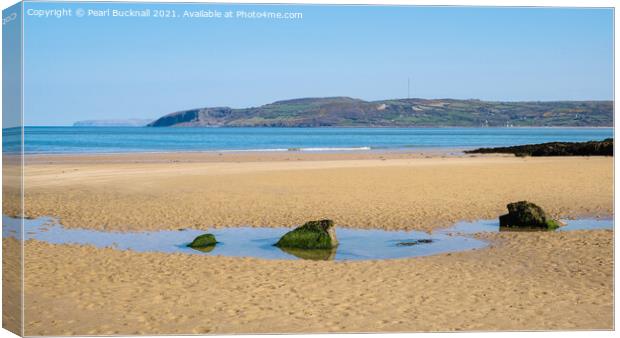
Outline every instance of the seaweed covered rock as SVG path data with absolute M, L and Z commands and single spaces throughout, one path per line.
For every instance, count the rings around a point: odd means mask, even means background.
M 482 148 L 466 151 L 464 152 L 470 154 L 480 153 L 484 154 L 489 153 L 506 153 L 521 157 L 528 156 L 613 156 L 613 138 L 609 138 L 601 141 L 573 142 L 554 142 L 506 147 L 486 148 Z
M 195 248 L 202 248 L 215 246 L 217 243 L 215 236 L 212 234 L 205 234 L 197 236 L 189 245 L 188 243 L 188 247 Z
M 542 208 L 535 204 L 527 201 L 520 201 L 518 202 L 507 204 L 508 213 L 499 217 L 500 227 L 509 228 L 533 228 L 553 230 L 559 227 L 559 222 L 556 221 L 550 218 Z
M 334 248 L 338 245 L 333 220 L 320 220 L 318 221 L 311 221 L 289 232 L 282 236 L 275 246 L 283 248 L 314 249 L 329 249 Z

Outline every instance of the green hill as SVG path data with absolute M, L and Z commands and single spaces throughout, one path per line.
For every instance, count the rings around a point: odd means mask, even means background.
M 400 99 L 376 101 L 371 102 L 347 97 L 328 97 L 326 98 L 304 98 L 280 101 L 258 107 L 235 109 L 224 107 L 200 108 L 168 114 L 150 123 L 149 127 L 389 127 L 472 127 L 533 126 L 578 127 L 586 126 L 607 127 L 613 126 L 613 101 L 543 101 L 521 102 L 501 102 L 474 100 L 438 99 Z

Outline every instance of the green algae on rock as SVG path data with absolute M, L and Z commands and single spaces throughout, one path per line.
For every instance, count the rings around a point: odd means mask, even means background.
M 527 201 L 520 201 L 518 202 L 507 204 L 508 213 L 499 217 L 500 224 L 500 228 L 524 228 L 541 229 L 554 230 L 561 226 L 559 222 L 550 218 L 542 208 L 535 204 Z
M 214 246 L 218 243 L 217 242 L 215 236 L 212 234 L 204 234 L 199 236 L 198 236 L 189 244 L 186 246 L 193 248 L 202 248 Z
M 318 221 L 311 221 L 289 232 L 282 236 L 275 246 L 283 248 L 314 249 L 330 249 L 338 246 L 338 242 L 335 231 L 333 220 L 320 220 Z

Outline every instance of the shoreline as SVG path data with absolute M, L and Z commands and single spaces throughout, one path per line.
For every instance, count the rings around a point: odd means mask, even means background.
M 377 129 L 381 128 L 388 129 L 454 129 L 458 128 L 467 129 L 613 129 L 615 126 L 529 126 L 515 126 L 509 127 L 501 126 L 485 127 L 479 126 L 475 127 L 471 126 L 404 126 L 400 127 L 396 126 L 334 126 L 308 127 L 291 127 L 243 126 L 180 126 L 160 127 L 138 126 L 82 126 L 66 125 L 54 126 L 44 125 L 38 126 L 28 125 L 23 127 L 26 128 L 106 128 L 184 128 L 191 129 L 200 128 L 209 129 L 228 128 L 232 129 L 245 128 L 263 128 L 286 129 L 333 129 L 337 128 L 348 129 L 352 128 L 363 129 Z M 3 128 L 4 131 L 21 127 L 11 127 L 9 128 Z
M 137 154 L 198 154 L 225 153 L 242 154 L 249 153 L 264 154 L 290 152 L 291 153 L 328 154 L 332 153 L 339 154 L 371 153 L 380 152 L 392 153 L 396 152 L 403 153 L 410 153 L 439 152 L 462 151 L 471 147 L 446 147 L 440 146 L 418 147 L 394 147 L 396 148 L 383 147 L 359 146 L 361 147 L 305 147 L 297 148 L 235 149 L 199 150 L 188 150 L 179 151 L 175 150 L 163 151 L 144 151 L 100 152 L 58 152 L 24 153 L 23 157 L 68 156 L 124 155 Z

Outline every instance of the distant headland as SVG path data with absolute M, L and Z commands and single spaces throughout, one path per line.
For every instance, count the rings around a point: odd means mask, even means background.
M 326 97 L 324 98 L 303 98 L 280 101 L 256 107 L 236 109 L 228 107 L 214 107 L 200 108 L 176 112 L 161 117 L 149 123 L 147 127 L 488 127 L 613 127 L 613 101 L 533 101 L 511 102 L 447 99 L 396 99 L 376 101 L 368 101 L 347 97 Z
M 150 123 L 154 119 L 110 119 L 108 120 L 90 120 L 76 121 L 72 126 L 81 127 L 141 127 L 145 126 Z

